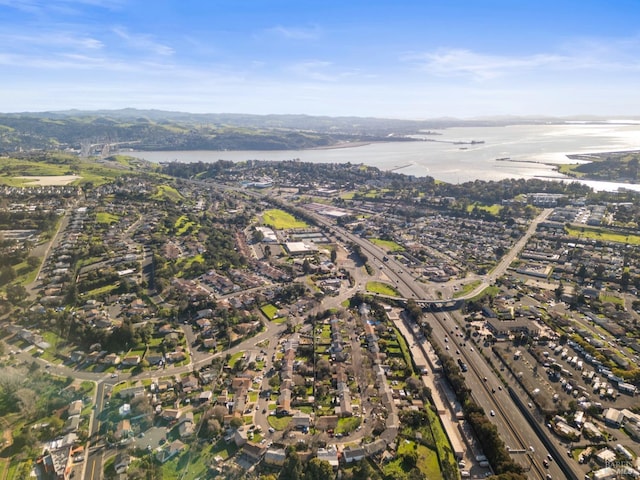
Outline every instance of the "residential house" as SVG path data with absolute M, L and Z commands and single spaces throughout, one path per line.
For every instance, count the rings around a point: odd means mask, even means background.
M 103 363 L 114 366 L 120 364 L 121 360 L 120 356 L 114 353 L 106 354 L 103 358 Z
M 172 422 L 178 421 L 182 415 L 182 411 L 179 409 L 169 408 L 165 408 L 167 409 L 163 409 L 161 416 L 165 421 Z
M 161 354 L 150 354 L 152 353 L 145 355 L 145 359 L 148 363 L 150 365 L 158 365 L 162 363 L 165 357 Z
M 187 438 L 193 436 L 195 432 L 196 427 L 193 421 L 193 415 L 190 411 L 185 417 L 189 415 L 192 417 L 190 418 L 186 418 L 180 423 L 178 427 L 178 431 L 180 438 Z
M 68 411 L 68 416 L 77 416 L 81 414 L 83 406 L 83 401 L 81 400 L 77 400 L 72 402 L 69 406 Z
M 77 431 L 79 427 L 81 419 L 79 415 L 75 415 L 68 417 L 66 421 L 63 429 L 63 433 L 68 433 Z
M 366 457 L 366 453 L 363 447 L 348 447 L 343 450 L 343 458 L 346 463 L 350 463 L 360 461 Z
M 131 456 L 125 452 L 121 452 L 116 455 L 114 467 L 117 474 L 121 474 L 125 473 L 128 469 L 131 462 Z
M 286 459 L 286 453 L 284 449 L 278 448 L 269 448 L 265 453 L 264 458 L 264 462 L 269 465 L 276 466 L 282 466 Z
M 116 429 L 114 433 L 115 440 L 120 440 L 129 437 L 133 432 L 131 427 L 131 423 L 129 419 L 123 419 L 117 423 Z
M 240 428 L 235 431 L 233 435 L 233 440 L 237 447 L 241 447 L 248 442 L 247 433 L 243 428 Z
M 191 374 L 186 377 L 185 377 L 181 380 L 181 384 L 184 392 L 190 392 L 198 388 L 199 387 L 199 383 L 197 378 L 192 374 Z
M 265 453 L 265 447 L 259 444 L 252 442 L 248 442 L 243 445 L 242 450 L 242 455 L 246 458 L 253 463 L 257 463 L 261 460 Z
M 212 399 L 213 393 L 212 391 L 209 390 L 201 392 L 198 398 L 199 403 L 210 403 Z
M 69 480 L 72 466 L 71 446 L 65 447 L 53 450 L 47 455 L 43 457 L 40 461 L 44 473 L 57 480 Z
M 178 440 L 174 440 L 173 442 L 167 444 L 161 449 L 157 451 L 156 455 L 156 459 L 162 463 L 164 463 L 170 459 L 184 450 L 185 445 L 182 441 Z
M 318 448 L 317 453 L 317 459 L 328 462 L 334 470 L 337 470 L 339 466 L 339 459 L 338 452 L 335 446 L 331 446 L 326 449 L 322 448 Z
M 122 365 L 125 366 L 135 366 L 139 365 L 141 361 L 141 357 L 138 355 L 129 355 L 131 356 L 127 356 L 122 359 Z
M 294 428 L 299 430 L 308 431 L 311 425 L 311 418 L 309 414 L 302 413 L 297 411 L 292 417 L 291 424 Z

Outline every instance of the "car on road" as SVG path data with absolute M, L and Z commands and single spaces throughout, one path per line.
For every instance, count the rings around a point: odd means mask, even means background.
M 271 434 L 275 433 L 275 429 L 272 427 L 271 427 L 268 429 L 269 433 L 273 433 Z
M 529 450 L 533 453 L 535 452 L 535 450 L 533 446 L 529 446 Z
M 491 416 L 495 416 L 495 411 L 493 410 L 491 410 L 490 413 Z

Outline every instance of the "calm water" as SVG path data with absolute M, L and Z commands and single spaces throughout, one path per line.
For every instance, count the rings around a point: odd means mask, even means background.
M 297 158 L 304 162 L 365 164 L 410 175 L 421 176 L 431 176 L 438 180 L 455 183 L 477 180 L 498 180 L 506 178 L 527 178 L 540 177 L 561 179 L 566 178 L 554 171 L 550 164 L 567 163 L 566 154 L 603 152 L 626 150 L 640 150 L 640 124 L 616 124 L 594 125 L 572 124 L 568 125 L 533 125 L 498 127 L 457 127 L 440 131 L 441 135 L 423 137 L 438 141 L 396 143 L 380 143 L 348 148 L 293 151 L 185 151 L 133 152 L 132 155 L 154 162 L 197 162 L 214 162 L 218 160 L 243 161 L 251 159 L 266 160 L 287 160 Z M 619 185 L 640 190 L 640 185 L 628 185 L 603 182 L 584 182 L 600 190 L 615 190 Z M 480 144 L 455 144 L 452 142 L 470 142 L 474 140 L 485 142 Z M 496 161 L 507 157 L 510 161 Z

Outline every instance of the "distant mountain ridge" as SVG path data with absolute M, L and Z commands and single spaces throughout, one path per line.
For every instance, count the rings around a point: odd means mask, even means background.
M 107 144 L 140 150 L 293 150 L 331 146 L 346 142 L 401 141 L 413 140 L 406 136 L 457 126 L 494 126 L 520 124 L 561 123 L 575 121 L 598 122 L 607 120 L 593 117 L 577 119 L 542 117 L 502 117 L 466 120 L 448 118 L 425 120 L 407 120 L 366 117 L 337 117 L 284 114 L 262 115 L 227 113 L 200 114 L 184 112 L 127 108 L 118 110 L 97 110 L 89 111 L 75 110 L 0 114 L 0 152 L 6 153 L 37 149 L 68 149 L 81 150 L 96 145 Z

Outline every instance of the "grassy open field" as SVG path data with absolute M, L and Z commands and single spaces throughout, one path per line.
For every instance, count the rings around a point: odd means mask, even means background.
M 405 478 L 407 475 L 407 466 L 403 464 L 401 455 L 413 452 L 417 453 L 417 462 L 416 466 L 424 476 L 424 478 L 433 479 L 439 479 L 443 478 L 440 470 L 437 453 L 423 445 L 418 444 L 413 441 L 405 439 L 400 441 L 398 445 L 398 457 L 387 464 L 384 468 L 385 476 L 389 478 Z
M 588 227 L 590 226 L 578 227 L 572 226 L 570 227 L 564 227 L 567 234 L 573 237 L 577 237 L 583 239 L 598 240 L 608 242 L 623 243 L 635 245 L 640 245 L 640 235 L 627 235 L 605 229 L 607 228 L 597 227 Z
M 482 282 L 479 280 L 477 280 L 470 283 L 462 285 L 453 295 L 453 298 L 458 298 L 463 296 L 469 293 L 479 286 Z
M 21 187 L 27 187 L 45 184 L 67 184 L 70 180 L 72 185 L 80 185 L 91 182 L 95 185 L 101 185 L 131 172 L 120 167 L 116 168 L 92 159 L 81 159 L 73 155 L 60 153 L 41 154 L 42 158 L 23 158 L 1 157 L 0 162 L 0 184 Z M 20 178 L 23 177 L 51 177 L 51 179 L 43 178 Z
M 118 222 L 119 218 L 118 216 L 110 213 L 104 212 L 98 212 L 96 215 L 96 222 L 102 224 L 112 224 Z
M 268 424 L 276 430 L 281 431 L 287 428 L 288 424 L 292 421 L 292 416 L 282 416 L 268 415 Z
M 196 234 L 199 229 L 199 227 L 196 222 L 192 221 L 186 216 L 182 214 L 176 221 L 174 226 L 177 235 L 184 235 L 188 231 L 192 229 L 192 232 Z
M 159 185 L 155 193 L 150 197 L 155 200 L 167 201 L 175 203 L 182 201 L 184 198 L 174 187 L 167 185 Z
M 572 164 L 561 164 L 556 166 L 560 174 L 569 175 L 578 178 L 582 177 L 586 175 L 584 172 L 577 171 L 576 168 L 582 164 L 580 163 L 576 163 Z
M 290 214 L 282 210 L 276 209 L 268 210 L 263 213 L 263 220 L 264 224 L 278 230 L 286 229 L 307 228 L 308 224 L 304 221 L 298 220 Z
M 372 282 L 367 282 L 366 287 L 367 291 L 374 293 L 381 294 L 379 295 L 399 296 L 399 292 L 395 288 L 390 285 L 381 282 L 371 281 Z
M 404 247 L 393 241 L 380 239 L 376 238 L 369 239 L 374 244 L 383 248 L 389 252 L 394 252 L 403 251 Z
M 498 215 L 502 209 L 502 206 L 497 204 L 489 205 L 484 205 L 477 203 L 472 204 L 467 206 L 467 211 L 470 212 L 476 209 L 485 211 L 493 215 Z

